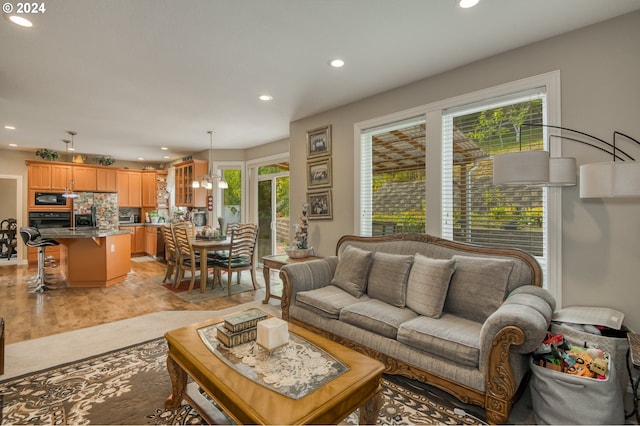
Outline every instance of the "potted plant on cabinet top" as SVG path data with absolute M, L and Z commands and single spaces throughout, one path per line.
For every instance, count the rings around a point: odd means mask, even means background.
M 47 161 L 52 161 L 58 159 L 61 155 L 56 151 L 44 148 L 43 148 L 36 150 L 36 155 Z
M 96 158 L 96 162 L 101 165 L 105 166 L 109 166 L 115 163 L 116 161 L 113 157 L 109 156 L 100 156 Z

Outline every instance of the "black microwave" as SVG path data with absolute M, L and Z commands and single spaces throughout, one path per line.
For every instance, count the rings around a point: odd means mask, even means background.
M 53 193 L 35 192 L 35 205 L 66 205 L 66 199 L 62 193 Z

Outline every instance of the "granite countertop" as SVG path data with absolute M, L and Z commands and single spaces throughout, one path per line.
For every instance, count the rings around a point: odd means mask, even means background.
M 128 230 L 110 229 L 87 228 L 80 227 L 78 228 L 52 228 L 40 229 L 40 232 L 43 237 L 52 239 L 61 238 L 59 239 L 68 238 L 97 238 L 132 233 Z
M 169 223 L 151 223 L 145 222 L 143 223 L 121 223 L 120 222 L 119 227 L 128 227 L 147 226 L 158 226 L 169 225 Z

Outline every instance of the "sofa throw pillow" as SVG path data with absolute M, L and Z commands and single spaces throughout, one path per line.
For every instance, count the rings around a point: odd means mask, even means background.
M 513 260 L 493 258 L 456 255 L 452 256 L 456 263 L 456 269 L 452 277 L 445 303 L 444 311 L 478 322 L 483 323 L 504 301 L 507 283 L 514 264 Z
M 335 285 L 355 297 L 359 297 L 363 295 L 366 289 L 367 279 L 371 263 L 373 257 L 372 252 L 363 250 L 352 246 L 347 246 L 340 257 L 331 284 Z
M 409 276 L 407 286 L 407 299 L 406 304 L 408 308 L 424 316 L 435 318 L 440 318 L 445 302 L 451 278 L 455 270 L 455 259 L 433 259 L 417 253 L 414 257 L 414 262 Z
M 373 257 L 373 261 L 371 267 L 367 287 L 367 293 L 370 297 L 387 303 L 397 307 L 404 308 L 406 304 L 406 289 L 407 281 L 413 262 L 413 255 L 402 255 L 380 252 L 376 252 Z

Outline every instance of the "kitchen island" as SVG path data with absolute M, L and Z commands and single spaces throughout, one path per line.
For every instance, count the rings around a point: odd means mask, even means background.
M 117 229 L 109 230 L 93 228 L 49 228 L 40 230 L 43 237 L 53 239 L 60 243 L 60 266 L 65 276 L 69 287 L 107 287 L 120 282 L 124 280 L 130 271 L 130 258 L 131 248 L 130 231 Z

